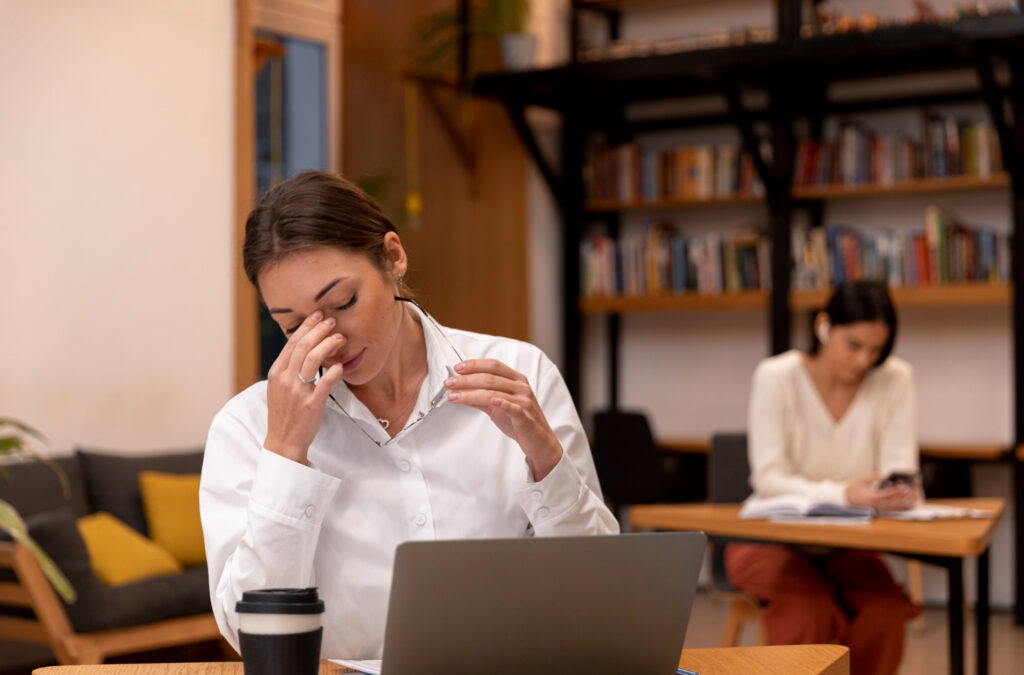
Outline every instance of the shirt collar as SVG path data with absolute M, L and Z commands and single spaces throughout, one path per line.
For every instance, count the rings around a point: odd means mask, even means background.
M 445 379 L 456 374 L 453 367 L 462 360 L 448 337 L 443 333 L 444 329 L 415 302 L 406 302 L 415 319 L 423 331 L 428 368 L 428 372 L 406 424 L 406 429 L 417 422 L 434 408 L 447 403 Z M 393 437 L 389 436 L 366 406 L 353 393 L 342 379 L 332 388 L 332 393 L 337 403 L 341 405 L 356 424 L 363 424 L 373 437 L 385 444 L 402 435 L 404 429 Z

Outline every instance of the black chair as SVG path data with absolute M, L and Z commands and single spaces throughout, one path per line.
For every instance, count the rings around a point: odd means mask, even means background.
M 738 503 L 746 499 L 752 492 L 749 482 L 750 469 L 747 448 L 747 437 L 745 433 L 719 433 L 713 435 L 710 443 L 708 463 L 708 489 L 709 501 L 713 503 Z M 728 598 L 731 605 L 724 632 L 722 647 L 736 647 L 745 622 L 757 620 L 760 628 L 760 644 L 767 644 L 764 624 L 761 620 L 761 603 L 754 597 L 733 587 L 726 573 L 724 561 L 724 551 L 730 539 L 722 537 L 709 537 L 712 587 L 715 592 Z
M 661 452 L 655 442 L 646 417 L 643 413 L 611 409 L 594 414 L 594 441 L 592 451 L 596 469 L 606 501 L 617 512 L 629 504 L 665 502 L 700 501 L 705 497 L 704 472 L 702 456 L 684 456 Z

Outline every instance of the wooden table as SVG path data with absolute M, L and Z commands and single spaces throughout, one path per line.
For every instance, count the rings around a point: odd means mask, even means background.
M 848 648 L 838 645 L 800 645 L 683 650 L 679 665 L 702 675 L 850 675 Z M 232 663 L 127 664 L 84 666 L 60 666 L 41 668 L 34 671 L 34 675 L 243 675 L 242 664 Z M 338 675 L 352 671 L 325 661 L 321 663 L 320 675 Z
M 989 623 L 989 566 L 988 549 L 995 527 L 1003 515 L 1005 501 L 997 498 L 971 498 L 951 500 L 935 500 L 940 503 L 987 510 L 994 514 L 987 518 L 948 519 L 932 521 L 906 521 L 878 518 L 867 524 L 847 525 L 771 522 L 763 520 L 740 520 L 737 516 L 740 504 L 693 504 L 637 505 L 629 508 L 629 524 L 634 529 L 702 530 L 709 535 L 754 541 L 786 543 L 873 550 L 904 555 L 946 568 L 949 593 L 949 651 L 951 674 L 960 675 L 964 672 L 963 627 L 963 558 L 977 557 L 977 574 L 976 578 L 977 674 L 988 675 Z

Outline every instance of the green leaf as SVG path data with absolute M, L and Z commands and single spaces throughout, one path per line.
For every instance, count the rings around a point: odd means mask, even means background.
M 45 576 L 65 602 L 72 603 L 76 601 L 77 595 L 72 585 L 44 550 L 29 536 L 26 525 L 14 507 L 5 501 L 0 500 L 0 529 L 10 534 L 13 539 L 26 547 L 38 561 Z
M 0 428 L 7 426 L 11 426 L 19 430 L 24 434 L 34 437 L 43 442 L 47 442 L 46 437 L 41 432 L 30 426 L 13 418 L 4 417 L 0 417 Z
M 5 437 L 0 437 L 0 455 L 5 455 L 14 454 L 15 452 L 23 447 L 23 439 L 19 436 L 7 436 Z

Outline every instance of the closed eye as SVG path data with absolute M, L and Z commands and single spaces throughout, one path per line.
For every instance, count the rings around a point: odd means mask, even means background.
M 350 308 L 356 301 L 356 295 L 353 295 L 349 301 L 342 305 L 335 308 L 336 311 L 341 311 Z
M 357 299 L 356 295 L 353 295 L 351 299 L 347 302 L 340 306 L 334 308 L 334 311 L 342 311 L 349 308 L 354 305 Z M 290 336 L 301 326 L 301 322 L 293 327 L 284 330 L 286 336 Z

